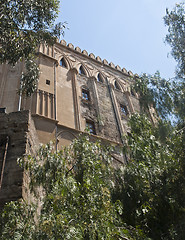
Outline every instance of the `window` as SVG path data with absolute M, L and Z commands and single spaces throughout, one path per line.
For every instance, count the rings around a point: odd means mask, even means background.
M 93 121 L 87 120 L 86 121 L 86 127 L 90 132 L 90 133 L 95 135 L 96 133 L 95 129 L 95 125 Z
M 99 73 L 97 77 L 97 81 L 100 82 L 104 83 L 103 82 L 103 79 L 100 73 Z
M 126 106 L 121 104 L 120 107 L 120 108 L 122 115 L 127 116 L 128 114 L 128 110 Z
M 120 90 L 121 90 L 121 89 L 117 81 L 114 82 L 115 89 Z
M 46 84 L 49 85 L 50 85 L 50 80 L 47 80 L 46 78 Z
M 60 61 L 60 66 L 61 66 L 65 68 L 67 68 L 67 66 L 66 62 L 64 58 L 63 57 Z
M 89 90 L 86 89 L 82 89 L 82 99 L 87 100 L 85 101 L 90 101 L 90 95 Z
M 85 71 L 82 65 L 81 65 L 79 69 L 79 74 L 84 75 L 86 75 Z

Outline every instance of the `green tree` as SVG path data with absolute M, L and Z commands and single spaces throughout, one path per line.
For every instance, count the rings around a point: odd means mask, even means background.
M 121 222 L 117 213 L 122 211 L 118 200 L 114 204 L 111 200 L 111 192 L 114 184 L 113 180 L 114 176 L 114 172 L 111 166 L 112 159 L 110 153 L 110 149 L 101 145 L 99 142 L 95 143 L 89 142 L 88 136 L 83 136 L 75 140 L 71 146 L 55 153 L 50 145 L 43 146 L 39 151 L 37 157 L 28 156 L 26 160 L 20 160 L 22 167 L 30 172 L 30 189 L 35 196 L 35 199 L 39 199 L 42 195 L 42 207 L 39 215 L 36 214 L 39 204 L 36 200 L 34 205 L 29 204 L 22 200 L 17 203 L 13 202 L 6 205 L 1 217 L 1 239 L 81 239 L 124 239 L 125 235 L 131 239 L 136 239 L 129 236 L 138 234 Z
M 163 78 L 161 78 L 160 73 L 157 71 L 154 75 L 146 74 L 147 73 L 142 74 L 139 78 L 135 78 L 134 86 L 133 87 L 135 91 L 139 93 L 140 98 L 139 99 L 141 107 L 144 112 L 146 112 L 150 106 L 154 107 L 158 115 L 161 119 L 167 119 L 169 116 L 174 110 L 173 96 L 174 90 L 171 81 Z
M 19 61 L 25 61 L 26 70 L 22 76 L 22 92 L 29 96 L 35 89 L 37 84 L 39 73 L 39 69 L 35 61 L 36 56 L 36 52 L 39 44 L 45 42 L 48 44 L 53 44 L 58 36 L 63 32 L 65 25 L 61 23 L 54 25 L 54 23 L 58 15 L 59 5 L 59 1 L 57 0 L 2 0 L 0 6 L 0 64 L 7 63 L 15 65 Z
M 185 21 L 184 17 L 185 11 L 184 6 L 185 6 L 184 2 L 176 4 L 175 8 L 171 12 L 168 8 L 166 11 L 166 15 L 164 18 L 165 25 L 168 27 L 168 33 L 166 36 L 166 41 L 171 47 L 171 53 L 174 58 L 177 62 L 177 72 L 178 76 L 183 77 L 185 76 L 185 44 L 184 40 L 185 36 L 185 31 L 184 29 L 185 25 Z
M 176 4 L 176 5 L 174 9 L 170 11 L 171 10 L 167 9 L 165 18 L 164 19 L 165 24 L 168 28 L 168 33 L 166 37 L 166 41 L 171 47 L 171 53 L 177 63 L 177 76 L 173 83 L 174 95 L 174 101 L 175 111 L 178 116 L 180 120 L 184 125 L 185 117 L 185 44 L 184 40 L 185 36 L 185 17 L 184 19 L 185 11 L 185 3 L 183 2 Z
M 161 140 L 158 127 L 154 127 L 148 119 L 144 116 L 135 115 L 130 119 L 131 132 L 127 138 L 128 145 L 126 149 L 128 156 L 130 156 L 130 160 L 123 172 L 119 172 L 117 176 L 116 187 L 113 196 L 114 201 L 119 199 L 122 203 L 123 209 L 123 213 L 121 216 L 124 222 L 134 227 L 143 230 L 147 237 L 151 239 L 184 239 L 185 233 L 185 205 L 184 201 L 185 197 L 185 154 L 184 150 L 185 142 L 185 130 L 178 131 L 174 128 L 172 132 L 167 136 L 166 141 L 161 142 Z

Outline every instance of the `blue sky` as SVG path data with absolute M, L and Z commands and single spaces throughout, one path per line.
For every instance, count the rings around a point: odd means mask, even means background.
M 144 72 L 152 74 L 157 70 L 161 71 L 161 76 L 167 78 L 173 77 L 176 64 L 171 56 L 167 57 L 171 47 L 164 43 L 164 39 L 167 32 L 167 28 L 164 25 L 163 17 L 166 11 L 166 7 L 172 9 L 177 1 L 173 0 L 90 0 L 60 0 L 60 8 L 59 21 L 67 21 L 69 30 L 66 30 L 64 38 L 67 42 L 86 50 L 90 53 L 94 53 L 95 55 L 114 63 L 114 64 L 131 71 L 140 74 Z

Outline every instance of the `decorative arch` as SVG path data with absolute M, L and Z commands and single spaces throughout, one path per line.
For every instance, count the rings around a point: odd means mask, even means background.
M 78 73 L 81 75 L 89 77 L 90 75 L 88 70 L 87 67 L 86 67 L 82 64 L 81 63 L 78 69 Z
M 70 68 L 71 65 L 68 59 L 66 58 L 68 57 L 62 56 L 61 57 L 59 61 L 59 66 L 64 67 L 62 68 L 70 69 L 71 67 Z
M 67 64 L 64 58 L 65 57 L 61 58 L 59 65 L 65 68 L 67 68 Z
M 123 91 L 122 90 L 122 89 L 121 85 L 118 80 L 115 80 L 113 86 L 114 84 L 114 88 L 117 90 Z
M 83 85 L 80 86 L 81 89 L 84 89 L 89 90 L 88 86 L 83 84 Z
M 82 64 L 79 68 L 79 74 L 82 75 L 87 75 L 85 70 Z
M 102 74 L 99 72 L 97 75 L 97 81 L 103 83 L 104 82 L 104 78 Z

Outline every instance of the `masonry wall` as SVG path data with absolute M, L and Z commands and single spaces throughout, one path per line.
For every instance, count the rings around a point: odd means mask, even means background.
M 128 120 L 132 113 L 136 112 L 140 112 L 139 101 L 137 94 L 133 94 L 130 87 L 137 76 L 123 68 L 116 66 L 112 63 L 108 63 L 106 59 L 102 60 L 99 56 L 95 57 L 92 53 L 88 54 L 85 50 L 81 51 L 79 47 L 74 48 L 72 44 L 67 45 L 64 40 L 52 46 L 41 45 L 38 50 L 38 61 L 40 69 L 40 76 L 37 91 L 29 98 L 21 97 L 21 110 L 30 110 L 35 124 L 40 143 L 46 143 L 55 139 L 58 133 L 56 129 L 68 128 L 75 131 L 84 132 L 88 121 L 94 124 L 95 134 L 99 137 L 122 144 L 122 136 L 129 131 Z M 7 112 L 17 111 L 20 98 L 17 94 L 20 84 L 21 73 L 24 69 L 22 63 L 18 63 L 14 68 L 8 65 L 0 65 L 0 108 L 6 107 Z M 86 101 L 83 97 L 82 93 L 83 89 L 89 91 L 90 100 Z M 126 108 L 128 114 L 124 114 L 121 109 L 121 106 Z M 79 70 L 83 68 L 83 73 Z M 66 142 L 66 137 L 62 143 Z M 70 133 L 69 139 L 72 138 Z M 98 77 L 101 76 L 101 81 Z
M 17 161 L 18 158 L 23 157 L 25 153 L 30 153 L 34 154 L 35 150 L 35 146 L 38 146 L 38 142 L 36 133 L 33 121 L 31 119 L 29 111 L 23 111 L 19 112 L 13 112 L 8 114 L 4 113 L 0 113 L 0 171 L 2 182 L 0 193 L 0 209 L 4 203 L 9 201 L 16 200 L 20 198 L 24 195 L 26 196 L 25 184 L 23 184 L 24 179 L 23 178 L 24 174 L 22 169 L 18 166 Z M 4 170 L 3 167 L 3 161 L 5 161 Z

